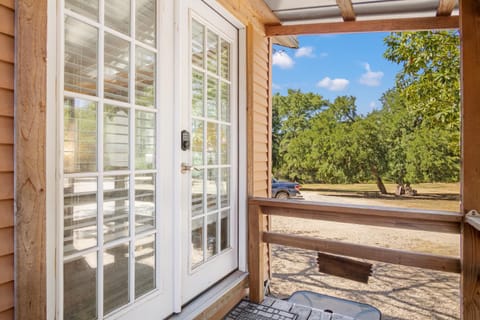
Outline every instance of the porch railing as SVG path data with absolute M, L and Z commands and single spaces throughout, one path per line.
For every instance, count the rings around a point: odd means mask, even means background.
M 264 216 L 267 215 L 330 221 L 346 223 L 438 232 L 460 234 L 463 215 L 455 212 L 377 207 L 350 205 L 343 205 L 298 201 L 284 201 L 266 198 L 250 198 L 249 203 L 249 274 L 250 300 L 259 303 L 264 299 L 265 247 L 267 243 L 323 252 L 401 265 L 448 272 L 460 273 L 461 267 L 460 258 L 363 245 L 267 231 L 265 227 Z

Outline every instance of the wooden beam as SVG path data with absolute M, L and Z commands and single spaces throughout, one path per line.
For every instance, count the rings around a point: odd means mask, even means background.
M 259 206 L 249 205 L 248 216 L 248 257 L 249 279 L 249 294 L 251 302 L 260 303 L 263 301 L 264 297 L 265 250 L 265 244 L 262 239 L 262 236 L 264 228 L 264 218 L 260 210 L 261 210 Z
M 437 16 L 449 16 L 451 15 L 454 8 L 455 8 L 456 0 L 439 0 L 439 4 L 437 10 Z
M 328 254 L 321 252 L 317 252 L 317 262 L 320 272 L 332 275 L 367 284 L 370 276 L 372 275 L 372 264 L 365 262 L 352 259 L 341 256 Z
M 309 237 L 268 232 L 263 232 L 263 241 L 268 243 L 292 247 L 314 251 L 318 251 L 364 259 L 406 266 L 456 273 L 460 273 L 460 262 L 459 258 L 449 257 L 415 252 L 375 247 L 337 241 L 320 239 Z
M 460 0 L 461 67 L 462 117 L 462 169 L 461 178 L 462 210 L 466 213 L 472 210 L 480 211 L 480 141 L 478 137 L 480 125 L 480 91 L 478 87 L 480 80 L 480 0 Z M 480 319 L 480 232 L 469 223 L 465 223 L 462 230 L 461 243 L 462 272 L 461 279 L 461 317 L 466 320 Z
M 355 21 L 356 17 L 351 0 L 336 0 L 336 2 L 340 10 L 342 17 L 344 21 Z
M 371 32 L 384 32 L 407 31 L 433 30 L 440 29 L 457 29 L 459 26 L 459 16 L 450 16 L 448 17 L 435 17 L 415 18 L 380 20 L 360 21 L 356 21 L 329 23 L 306 24 L 298 25 L 274 25 L 266 26 L 266 36 L 292 35 L 313 34 L 329 34 L 348 33 Z
M 47 317 L 46 258 L 46 156 L 45 150 L 46 142 L 46 90 L 47 17 L 47 0 L 38 0 L 34 1 L 16 1 L 15 20 L 16 51 L 15 62 L 15 144 L 16 185 L 15 236 L 15 319 L 34 319 L 43 320 Z
M 452 212 L 393 208 L 352 205 L 343 205 L 319 203 L 303 201 L 283 201 L 272 199 L 253 198 L 248 202 L 251 204 L 262 206 L 262 212 L 266 214 L 289 217 L 350 223 L 405 229 L 430 231 L 459 234 L 460 232 L 460 224 L 463 218 L 463 214 Z

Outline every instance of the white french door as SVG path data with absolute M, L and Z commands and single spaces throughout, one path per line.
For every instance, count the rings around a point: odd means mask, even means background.
M 165 318 L 238 267 L 238 30 L 201 0 L 53 0 L 58 2 L 58 101 L 57 114 L 59 154 L 57 187 L 58 192 L 57 283 L 57 318 L 62 319 L 158 319 Z M 181 152 L 176 139 L 179 126 L 187 132 Z M 176 40 L 175 22 L 179 23 L 186 32 Z M 183 173 L 178 173 L 180 164 L 175 161 L 183 162 Z M 176 5 L 181 8 L 175 20 Z M 186 54 L 175 56 L 176 50 Z
M 221 16 L 201 1 L 191 0 L 185 12 L 188 16 L 188 37 L 182 40 L 186 53 L 182 61 L 185 83 L 182 87 L 182 96 L 187 100 L 183 103 L 182 116 L 183 129 L 190 133 L 191 146 L 181 151 L 182 167 L 182 224 L 183 246 L 182 277 L 182 304 L 187 302 L 227 275 L 238 267 L 238 201 L 237 197 L 238 173 L 238 30 Z
M 171 46 L 159 34 L 173 34 L 173 17 L 169 23 L 159 17 L 159 0 L 59 0 L 59 80 L 58 134 L 63 156 L 58 163 L 61 178 L 58 182 L 59 192 L 60 221 L 58 264 L 58 308 L 57 315 L 59 319 L 162 319 L 173 312 L 172 249 L 172 202 L 166 194 L 172 193 L 164 187 L 174 176 L 159 169 L 173 166 L 173 159 L 160 157 L 160 147 L 172 150 L 171 136 L 173 112 L 170 93 L 160 90 L 160 84 L 172 82 L 171 72 L 164 72 L 171 63 L 160 48 Z

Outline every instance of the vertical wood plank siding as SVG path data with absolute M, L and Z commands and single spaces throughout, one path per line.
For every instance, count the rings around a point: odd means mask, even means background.
M 14 157 L 13 153 L 14 133 L 14 96 L 13 92 L 14 84 L 14 5 L 13 0 L 0 0 L 0 320 L 13 320 L 14 294 L 14 241 L 13 214 L 14 180 L 13 176 L 14 168 L 13 161 Z

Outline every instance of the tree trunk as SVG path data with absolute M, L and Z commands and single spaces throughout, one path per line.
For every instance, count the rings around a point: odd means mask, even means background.
M 380 176 L 377 175 L 376 178 L 376 183 L 379 190 L 381 194 L 387 194 L 387 191 L 385 186 Z
M 374 168 L 371 168 L 372 175 L 374 176 L 376 180 L 376 184 L 381 194 L 387 194 L 387 191 L 385 186 L 378 172 L 377 168 L 373 167 Z

